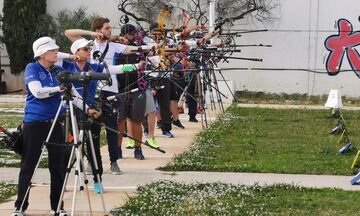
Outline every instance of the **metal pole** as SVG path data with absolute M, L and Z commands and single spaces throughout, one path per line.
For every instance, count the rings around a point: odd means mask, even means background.
M 215 10 L 216 4 L 216 0 L 210 0 L 209 3 L 209 32 L 213 32 L 215 27 L 215 21 L 216 15 Z M 214 39 L 212 37 L 211 42 L 212 45 L 214 43 Z

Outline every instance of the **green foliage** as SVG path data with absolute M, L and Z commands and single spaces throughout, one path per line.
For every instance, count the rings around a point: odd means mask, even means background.
M 195 183 L 187 184 L 168 181 L 160 181 L 138 188 L 138 196 L 129 199 L 125 205 L 112 211 L 114 215 L 145 215 L 149 216 L 192 215 L 207 215 L 211 216 L 224 215 L 330 215 L 358 215 L 358 203 L 360 199 L 357 191 L 345 191 L 337 189 L 322 189 L 304 188 L 291 185 L 282 185 L 262 186 L 256 185 L 250 186 L 226 184 L 222 183 Z
M 240 91 L 236 92 L 236 97 L 238 102 L 240 103 L 259 104 L 257 103 L 266 104 L 287 104 L 310 105 L 324 105 L 328 97 L 328 95 L 309 96 L 308 94 L 302 94 L 296 93 L 292 94 L 282 93 L 276 93 L 256 92 L 250 91 L 244 90 L 246 91 Z M 360 102 L 359 98 L 356 98 L 343 96 L 342 99 L 344 105 L 353 106 L 360 106 Z
M 1 37 L 1 42 L 5 43 L 9 55 L 10 61 L 11 72 L 18 75 L 24 68 L 26 64 L 30 62 L 33 59 L 32 42 L 45 33 L 40 31 L 48 29 L 47 23 L 42 23 L 42 21 L 46 15 L 46 0 L 4 0 L 3 13 L 3 23 L 2 27 L 3 33 L 3 37 Z M 41 30 L 36 28 L 41 25 Z
M 199 135 L 189 150 L 175 157 L 172 163 L 160 169 L 176 171 L 221 171 L 275 173 L 308 174 L 353 175 L 355 171 L 350 168 L 356 152 L 352 151 L 340 156 L 335 156 L 344 143 L 338 145 L 339 136 L 330 135 L 329 131 L 335 126 L 335 120 L 329 118 L 331 110 L 283 109 L 238 108 L 232 107 L 214 123 Z M 355 146 L 359 147 L 360 139 L 356 134 L 360 134 L 360 129 L 356 126 L 360 119 L 359 111 L 342 111 L 350 134 L 350 139 Z
M 33 60 L 33 56 L 32 43 L 38 38 L 44 36 L 49 36 L 55 39 L 60 48 L 61 51 L 70 52 L 71 42 L 65 37 L 64 32 L 66 29 L 77 28 L 90 30 L 92 20 L 94 19 L 96 15 L 88 15 L 85 8 L 79 8 L 74 11 L 64 10 L 60 11 L 55 17 L 53 17 L 46 13 L 46 0 L 4 0 L 3 17 L 3 23 L 2 27 L 3 31 L 3 35 L 0 39 L 6 45 L 10 60 L 11 73 L 18 74 L 24 69 L 26 65 Z
M 70 49 L 71 43 L 64 34 L 65 29 L 78 29 L 91 30 L 91 25 L 92 21 L 98 16 L 95 14 L 91 14 L 91 15 L 87 13 L 85 8 L 81 8 L 75 9 L 77 10 L 71 11 L 66 9 L 59 12 L 54 18 L 55 31 L 53 35 L 52 36 L 56 41 L 59 46 L 61 51 L 66 52 L 70 52 Z
M 0 182 L 0 203 L 2 203 L 6 201 L 12 196 L 16 194 L 17 190 L 17 185 L 5 183 L 4 182 Z

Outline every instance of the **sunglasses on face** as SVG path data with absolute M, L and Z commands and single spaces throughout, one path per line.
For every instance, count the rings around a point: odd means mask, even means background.
M 82 50 L 86 52 L 87 52 L 91 51 L 91 47 L 84 47 L 79 49 Z

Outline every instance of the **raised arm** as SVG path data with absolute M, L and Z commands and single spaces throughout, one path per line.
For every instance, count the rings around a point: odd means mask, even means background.
M 125 72 L 132 71 L 134 71 L 138 69 L 143 68 L 145 67 L 146 63 L 145 61 L 140 61 L 139 63 L 135 64 L 131 64 L 117 65 L 113 65 L 109 66 L 109 70 L 110 74 L 121 74 Z M 104 67 L 104 71 L 102 72 L 106 72 Z
M 94 38 L 97 38 L 102 39 L 103 35 L 102 33 L 95 32 L 86 30 L 78 29 L 67 29 L 69 30 L 65 30 L 64 34 L 69 40 L 73 42 L 81 38 L 83 37 L 81 36 L 90 36 Z

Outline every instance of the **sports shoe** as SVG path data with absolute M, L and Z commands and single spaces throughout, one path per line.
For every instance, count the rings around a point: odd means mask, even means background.
M 189 120 L 189 122 L 197 122 L 199 121 L 195 118 L 197 117 L 190 117 Z
M 178 128 L 185 129 L 185 128 L 181 123 L 179 119 L 177 120 L 172 122 L 172 124 Z
M 104 193 L 104 189 L 102 185 L 100 183 L 96 182 L 96 184 L 95 182 L 93 188 L 95 193 L 99 194 L 100 193 Z
M 91 165 L 89 164 L 91 163 L 88 163 L 85 171 L 86 174 L 89 175 L 93 174 Z
M 64 210 L 59 210 L 61 211 L 57 214 L 54 210 L 51 210 L 50 213 L 50 215 L 55 216 L 68 216 L 67 212 Z
M 135 141 L 133 139 L 129 139 L 128 143 L 126 147 L 128 149 L 133 149 L 135 146 Z
M 162 135 L 168 138 L 174 138 L 174 135 L 169 131 L 164 131 L 163 130 Z
M 144 136 L 147 137 L 148 137 L 148 131 L 146 130 L 144 130 Z
M 146 138 L 146 139 L 145 143 L 149 145 L 153 148 L 159 148 L 159 146 L 155 139 L 156 138 Z
M 112 173 L 112 174 L 116 175 L 120 175 L 121 173 L 121 171 L 117 163 L 118 162 L 111 162 L 111 166 L 110 169 Z
M 24 211 L 23 211 L 19 209 L 15 209 L 11 216 L 24 216 Z
M 156 123 L 156 127 L 159 129 L 161 129 L 162 125 L 162 122 L 161 121 L 157 121 Z
M 142 151 L 141 147 L 135 147 L 134 154 L 134 158 L 135 158 L 139 160 L 144 160 L 145 158 L 142 152 Z
M 178 107 L 178 110 L 179 114 L 183 114 L 184 113 L 184 109 L 183 106 L 179 106 L 181 107 Z

